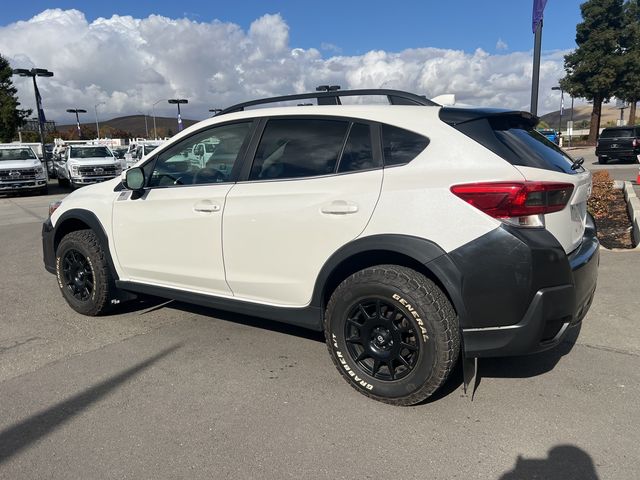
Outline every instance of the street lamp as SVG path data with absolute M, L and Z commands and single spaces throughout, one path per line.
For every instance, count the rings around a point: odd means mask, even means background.
M 82 137 L 79 119 L 79 113 L 87 113 L 87 111 L 83 109 L 79 109 L 77 108 L 75 109 L 67 109 L 66 111 L 69 113 L 74 113 L 76 117 L 77 127 L 79 138 L 80 139 L 82 139 Z
M 97 107 L 101 105 L 105 105 L 105 102 L 99 102 L 99 103 L 94 105 L 95 115 L 96 126 L 97 138 L 99 141 L 100 137 L 99 123 L 98 118 Z
M 218 108 L 212 108 L 214 109 L 209 109 L 208 111 L 213 113 L 212 117 L 216 116 L 216 115 L 222 111 L 222 109 Z
M 141 111 L 137 111 L 144 116 L 145 126 L 146 137 L 144 138 L 148 139 L 149 135 L 148 132 L 147 115 L 147 114 Z
M 47 180 L 48 178 L 48 174 L 46 154 L 44 136 L 44 124 L 46 120 L 41 102 L 41 98 L 36 81 L 36 76 L 45 77 L 52 77 L 54 73 L 46 69 L 32 68 L 31 70 L 25 69 L 13 69 L 11 74 L 26 77 L 31 77 L 33 81 L 34 90 L 38 115 L 39 133 L 42 152 L 42 156 L 45 166 L 45 170 L 47 173 Z
M 563 94 L 564 92 L 561 86 L 555 86 L 550 89 L 555 90 L 559 90 L 561 93 L 561 99 L 559 117 L 559 122 L 558 124 L 559 126 L 558 131 L 560 135 L 561 129 L 561 123 L 563 111 L 564 102 L 563 101 Z
M 171 104 L 176 104 L 178 113 L 177 119 L 178 123 L 178 131 L 180 131 L 183 129 L 180 106 L 182 104 L 187 104 L 188 100 L 186 99 L 177 98 L 173 99 L 168 99 L 168 103 Z
M 160 99 L 153 103 L 152 107 L 153 121 L 154 135 L 154 139 L 158 139 L 156 127 L 156 120 L 155 109 L 155 105 L 167 99 Z

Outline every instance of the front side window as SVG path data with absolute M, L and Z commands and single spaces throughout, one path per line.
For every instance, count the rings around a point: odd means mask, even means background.
M 266 126 L 256 153 L 250 174 L 249 180 L 258 180 L 281 179 L 318 176 L 335 173 L 337 162 L 344 144 L 349 125 L 348 121 L 317 119 L 275 119 L 269 121 Z
M 153 166 L 147 186 L 154 187 L 217 183 L 229 181 L 233 167 L 238 160 L 251 128 L 251 122 L 243 122 L 210 128 L 191 136 L 173 145 L 159 154 Z

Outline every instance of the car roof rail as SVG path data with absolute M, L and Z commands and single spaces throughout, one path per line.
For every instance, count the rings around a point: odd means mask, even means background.
M 355 90 L 340 90 L 316 92 L 281 96 L 259 99 L 236 104 L 225 109 L 216 115 L 216 117 L 225 114 L 242 111 L 247 107 L 264 104 L 316 98 L 318 105 L 341 105 L 340 97 L 355 96 L 386 96 L 390 105 L 409 105 L 432 106 L 440 106 L 439 104 L 428 99 L 424 96 L 418 95 L 408 92 L 390 89 L 357 89 Z

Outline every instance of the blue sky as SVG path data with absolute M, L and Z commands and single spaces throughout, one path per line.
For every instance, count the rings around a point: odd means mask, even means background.
M 190 98 L 184 112 L 185 118 L 205 118 L 209 110 L 260 97 L 311 91 L 319 84 L 337 84 L 345 88 L 395 88 L 433 97 L 446 93 L 455 93 L 458 103 L 529 110 L 533 40 L 531 21 L 533 0 L 372 1 L 243 1 L 137 0 L 75 1 L 6 1 L 0 10 L 0 53 L 16 68 L 49 68 L 56 76 L 39 82 L 48 118 L 67 122 L 69 106 L 89 109 L 98 104 L 104 118 L 152 111 L 165 116 L 174 112 L 162 99 L 178 96 Z M 559 92 L 551 90 L 564 75 L 563 56 L 575 47 L 575 28 L 580 19 L 579 0 L 548 0 L 545 12 L 539 110 L 541 114 L 559 108 Z M 14 78 L 20 101 L 26 108 L 34 108 L 32 87 L 26 79 Z
M 302 48 L 319 48 L 323 43 L 331 54 L 357 55 L 373 50 L 397 51 L 424 46 L 462 50 L 472 53 L 477 47 L 489 52 L 520 51 L 532 49 L 531 16 L 533 0 L 511 0 L 391 1 L 387 0 L 351 1 L 324 0 L 320 2 L 284 0 L 196 1 L 183 0 L 133 1 L 112 0 L 104 1 L 80 1 L 60 0 L 55 2 L 35 0 L 21 2 L 8 0 L 3 2 L 0 25 L 28 19 L 48 8 L 75 9 L 82 10 L 89 21 L 115 14 L 144 18 L 151 14 L 158 14 L 172 18 L 186 17 L 197 22 L 209 22 L 215 19 L 235 23 L 246 29 L 257 18 L 267 13 L 280 13 L 290 28 L 290 46 Z M 545 15 L 543 46 L 544 50 L 569 49 L 574 48 L 575 26 L 580 20 L 580 0 L 548 0 Z M 499 39 L 506 45 L 506 49 L 495 48 Z M 340 50 L 333 50 L 331 44 Z

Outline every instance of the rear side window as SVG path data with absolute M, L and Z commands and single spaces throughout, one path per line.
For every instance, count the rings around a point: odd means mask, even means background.
M 634 129 L 630 128 L 631 129 L 606 129 L 601 133 L 600 138 L 631 138 L 635 137 Z
M 389 125 L 382 125 L 382 134 L 384 158 L 385 166 L 389 166 L 406 164 L 412 160 L 425 149 L 429 142 L 428 138 L 410 131 Z
M 334 173 L 350 123 L 346 121 L 317 119 L 276 119 L 268 121 L 258 147 L 251 171 L 249 180 L 272 179 L 281 179 L 325 175 Z

